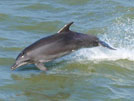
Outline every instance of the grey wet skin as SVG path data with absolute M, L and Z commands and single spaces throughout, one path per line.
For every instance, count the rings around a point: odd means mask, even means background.
M 95 47 L 101 45 L 110 49 L 114 50 L 115 49 L 111 47 L 106 43 L 100 40 L 100 39 L 93 35 L 80 33 L 69 30 L 69 27 L 74 23 L 72 22 L 66 25 L 62 28 L 55 34 L 47 37 L 45 37 L 35 42 L 29 46 L 24 49 L 18 56 L 15 63 L 11 68 L 13 70 L 21 66 L 28 64 L 35 64 L 40 70 L 45 71 L 48 69 L 44 66 L 45 61 L 46 62 L 48 62 L 66 55 L 72 53 L 75 49 L 75 51 L 81 48 L 86 48 Z

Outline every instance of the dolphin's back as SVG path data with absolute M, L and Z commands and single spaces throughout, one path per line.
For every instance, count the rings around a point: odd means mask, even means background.
M 72 41 L 74 34 L 70 33 L 71 34 L 66 33 L 60 34 L 56 33 L 56 34 L 46 37 L 43 38 L 35 42 L 29 46 L 24 49 L 24 51 L 28 51 L 27 52 L 41 47 L 47 45 L 54 43 L 61 42 L 64 44 L 70 43 L 70 41 Z
M 51 59 L 55 59 L 55 58 L 63 56 L 67 54 L 68 54 L 74 50 L 78 49 L 79 47 L 78 43 L 79 44 L 80 43 L 77 39 L 76 37 L 79 36 L 78 33 L 72 32 L 63 32 L 62 34 L 58 34 L 58 33 L 55 34 L 41 39 L 32 44 L 24 49 L 23 52 L 29 55 L 30 56 L 35 58 L 35 57 L 39 56 L 40 59 L 42 55 L 44 57 L 45 55 L 45 58 L 50 58 L 51 56 Z

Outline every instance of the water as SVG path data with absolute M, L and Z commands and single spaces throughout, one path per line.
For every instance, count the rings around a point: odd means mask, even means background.
M 134 0 L 27 0 L 1 0 L 0 5 L 0 101 L 43 101 L 133 101 L 134 97 L 133 95 L 134 91 L 134 48 Z M 92 48 L 88 49 L 82 49 L 74 53 L 46 64 L 49 70 L 47 73 L 42 72 L 33 65 L 29 65 L 19 68 L 15 71 L 11 71 L 10 67 L 14 62 L 16 57 L 22 49 L 37 40 L 41 38 L 52 34 L 58 31 L 65 24 L 71 22 L 71 20 L 75 22 L 71 28 L 72 30 L 88 34 L 92 34 L 97 35 L 100 39 L 105 41 L 118 50 L 115 51 L 109 50 L 105 48 L 101 47 Z

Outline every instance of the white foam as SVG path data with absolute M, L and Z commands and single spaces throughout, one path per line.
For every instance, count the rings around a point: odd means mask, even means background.
M 90 60 L 91 61 L 112 61 L 110 60 L 114 61 L 122 59 L 127 59 L 133 61 L 134 61 L 134 57 L 133 53 L 134 55 L 134 50 L 131 50 L 123 48 L 119 48 L 116 50 L 111 50 L 104 48 L 106 49 L 100 48 L 94 48 L 90 49 L 82 49 L 78 51 L 75 53 L 74 54 L 73 60 L 78 61 Z

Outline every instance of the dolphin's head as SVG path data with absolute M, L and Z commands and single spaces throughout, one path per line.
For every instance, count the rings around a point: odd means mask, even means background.
M 30 58 L 23 52 L 21 52 L 16 59 L 16 61 L 11 68 L 11 70 L 14 70 L 19 67 L 27 64 L 30 64 Z

